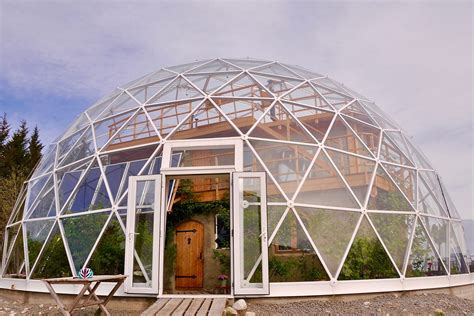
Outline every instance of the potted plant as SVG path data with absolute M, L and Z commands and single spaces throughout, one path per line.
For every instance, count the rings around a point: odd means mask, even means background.
M 221 283 L 221 287 L 226 287 L 227 285 L 228 276 L 224 274 L 222 274 L 218 276 L 218 281 L 219 279 Z

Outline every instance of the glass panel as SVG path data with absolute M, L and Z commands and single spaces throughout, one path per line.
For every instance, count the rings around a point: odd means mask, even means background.
M 383 169 L 381 165 L 379 165 L 376 172 L 374 182 L 371 190 L 368 203 L 367 208 L 371 210 L 386 210 L 395 211 L 414 212 L 413 208 L 408 201 L 401 192 L 395 185 L 388 175 Z
M 379 158 L 385 161 L 408 166 L 414 166 L 407 156 L 396 146 L 394 142 L 383 133 L 383 136 L 381 145 Z
M 177 76 L 173 73 L 164 69 L 160 69 L 160 70 L 150 73 L 127 84 L 126 85 L 122 85 L 124 89 L 126 89 L 145 85 L 150 86 L 150 84 L 159 81 L 169 80 Z
M 272 236 L 277 225 L 280 220 L 285 212 L 288 206 L 284 205 L 267 205 L 267 227 L 268 237 Z
M 381 130 L 377 128 L 372 126 L 353 119 L 345 116 L 343 116 L 344 119 L 348 124 L 360 138 L 364 143 L 371 151 L 376 157 L 378 153 L 380 134 L 381 136 Z
M 186 74 L 186 78 L 187 78 L 195 85 L 204 92 L 209 94 L 211 93 L 229 81 L 241 72 L 234 72 L 232 73 L 224 73 L 220 74 L 218 73 L 214 74 L 198 75 Z
M 62 219 L 62 222 L 66 239 L 68 243 L 75 267 L 76 271 L 79 271 L 83 267 L 85 262 L 91 251 L 93 246 L 97 240 L 104 225 L 109 216 L 110 212 L 104 212 L 102 213 L 96 213 L 74 217 L 69 217 Z
M 132 111 L 116 116 L 112 117 L 98 123 L 94 124 L 94 129 L 97 149 L 101 149 L 115 134 L 127 121 L 132 115 L 136 111 Z
M 178 65 L 170 67 L 166 67 L 166 69 L 179 73 L 185 72 L 198 66 L 204 64 L 210 60 L 200 60 L 191 63 L 181 64 L 183 65 Z
M 129 94 L 125 92 L 120 95 L 120 96 L 116 98 L 106 110 L 101 113 L 97 120 L 101 120 L 103 119 L 129 110 L 136 109 L 140 106 L 140 103 L 129 95 Z
M 266 90 L 260 84 L 247 74 L 243 74 L 238 77 L 232 80 L 231 82 L 214 93 L 214 96 L 243 97 L 264 98 L 271 98 L 271 94 Z
M 124 262 L 125 240 L 125 234 L 116 217 L 113 216 L 102 236 L 89 262 L 88 266 L 93 270 L 96 275 L 109 275 L 124 274 Z
M 91 162 L 89 160 L 86 164 L 82 164 L 78 166 L 69 167 L 61 170 L 56 173 L 58 185 L 59 200 L 59 204 L 60 210 L 64 206 L 79 181 L 81 176 L 85 171 Z
M 59 164 L 60 166 L 64 166 L 93 155 L 95 153 L 95 149 L 92 132 L 92 129 L 89 127 L 87 130 L 75 144 L 74 146 L 65 157 Z
M 217 148 L 202 149 L 198 148 L 194 149 L 192 148 L 184 150 L 173 150 L 172 153 L 174 155 L 182 153 L 182 158 L 178 167 L 187 167 L 210 166 L 216 166 L 235 165 L 235 151 L 234 147 L 226 148 L 222 148 Z
M 273 139 L 285 141 L 302 142 L 314 144 L 316 142 L 307 131 L 303 129 L 299 122 L 296 121 L 281 104 L 277 102 L 265 115 L 248 136 L 262 138 Z
M 333 89 L 329 89 L 325 87 L 320 84 L 320 79 L 317 80 L 311 82 L 313 83 L 313 84 L 316 89 L 330 104 L 334 109 L 340 109 L 347 105 L 348 103 L 352 101 L 352 97 L 347 96 L 346 94 L 337 92 L 337 89 L 331 88 Z
M 425 157 L 417 150 L 415 148 L 411 143 L 407 140 L 408 147 L 412 157 L 418 168 L 433 169 L 427 161 Z
M 210 62 L 192 69 L 188 73 L 188 74 L 205 72 L 217 72 L 234 71 L 239 70 L 239 69 L 224 61 L 220 60 L 215 60 Z
M 113 93 L 101 99 L 93 105 L 89 107 L 86 111 L 86 112 L 93 122 L 94 121 L 95 121 L 100 114 L 122 93 L 123 93 L 120 89 L 116 89 Z
M 446 200 L 447 206 L 448 211 L 451 218 L 454 218 L 459 219 L 460 217 L 458 212 L 448 192 L 446 188 L 442 182 L 440 182 L 442 187 L 443 194 Z
M 387 213 L 370 213 L 369 216 L 374 226 L 385 245 L 388 251 L 397 265 L 400 271 L 403 271 L 404 262 L 408 252 L 409 243 L 413 230 L 415 219 L 414 215 L 391 214 Z
M 306 79 L 312 79 L 320 77 L 322 77 L 322 75 L 307 70 L 301 67 L 296 65 L 293 65 L 281 64 L 288 68 L 292 71 L 296 73 L 302 77 Z
M 361 106 L 362 104 L 364 108 L 378 124 L 381 128 L 386 129 L 399 129 L 393 121 L 388 119 L 388 115 L 387 114 L 382 112 L 378 106 L 374 103 L 373 102 L 361 101 Z
M 343 109 L 341 112 L 343 114 L 372 125 L 377 126 L 377 124 L 366 111 L 360 104 L 357 100 Z
M 419 197 L 418 205 L 419 209 L 424 213 L 432 215 L 447 217 L 447 215 L 440 203 L 435 197 L 433 193 L 427 186 L 423 178 L 419 177 L 418 186 L 419 190 L 419 194 L 418 199 Z
M 147 104 L 154 104 L 172 101 L 179 100 L 189 99 L 203 96 L 202 93 L 197 90 L 184 79 L 180 77 L 178 77 L 162 91 L 147 101 Z
M 355 208 L 361 208 L 342 179 L 328 158 L 325 152 L 321 151 L 316 159 L 299 192 L 295 200 L 298 203 L 316 205 L 322 205 Z
M 420 170 L 418 174 L 419 174 L 420 179 L 421 177 L 423 179 L 419 181 L 424 181 L 426 185 L 434 195 L 442 208 L 447 214 L 447 208 L 445 199 L 438 177 L 434 171 L 428 171 Z
M 46 184 L 49 180 L 51 176 L 51 173 L 40 178 L 33 180 L 29 181 L 28 184 L 27 202 L 26 209 L 28 211 L 32 208 L 33 204 L 43 190 L 45 190 L 44 188 Z
M 61 161 L 65 156 L 73 147 L 80 138 L 85 134 L 88 129 L 83 129 L 62 140 L 58 143 L 58 148 L 57 152 L 58 162 L 62 162 Z
M 364 205 L 375 167 L 375 162 L 370 160 L 365 159 L 331 150 L 326 151 L 338 169 L 341 173 L 361 204 Z
M 354 280 L 373 279 L 398 278 L 399 276 L 390 259 L 366 217 L 364 216 L 355 237 L 338 278 L 340 280 Z
M 93 165 L 88 172 L 83 178 L 77 189 L 73 195 L 66 208 L 63 212 L 65 214 L 83 212 L 88 210 L 94 205 L 92 204 L 96 199 L 98 191 L 99 180 L 101 179 L 101 172 L 96 161 Z M 99 198 L 100 202 L 106 199 Z M 103 205 L 105 209 L 108 205 Z M 100 197 L 104 194 L 100 193 Z
M 171 78 L 159 81 L 155 81 L 151 84 L 147 84 L 145 85 L 141 84 L 136 87 L 137 88 L 128 89 L 128 92 L 136 99 L 142 104 L 153 98 L 157 93 L 161 92 L 161 90 L 171 82 L 174 80 L 174 77 Z
M 453 274 L 469 273 L 469 267 L 464 259 L 463 250 L 458 242 L 456 234 L 453 229 L 451 224 L 450 227 L 450 273 Z
M 30 178 L 34 178 L 51 171 L 55 162 L 56 152 L 56 144 L 52 144 L 44 151 L 43 156 L 37 167 L 35 169 L 33 174 Z
M 457 222 L 452 221 L 451 224 L 456 237 L 462 251 L 463 256 L 464 260 L 466 263 L 470 268 L 471 272 L 474 272 L 473 268 L 473 264 L 471 260 L 471 254 L 468 248 L 465 237 L 466 235 L 463 227 L 462 222 Z
M 251 70 L 253 71 L 268 74 L 281 76 L 293 78 L 300 78 L 298 75 L 279 64 L 277 63 L 274 63 L 267 65 L 257 68 Z
M 384 133 L 392 140 L 405 155 L 405 156 L 409 158 L 412 163 L 413 161 L 408 146 L 403 135 L 401 131 L 385 131 Z
M 253 147 L 276 181 L 290 199 L 291 199 L 303 177 L 310 166 L 311 162 L 315 155 L 317 150 L 317 147 L 308 146 L 256 140 L 250 140 L 250 143 Z M 271 188 L 271 184 L 269 184 L 269 191 Z
M 413 240 L 409 259 L 406 272 L 406 277 L 417 277 L 430 276 L 445 275 L 447 274 L 438 256 L 437 256 L 427 235 L 419 220 L 417 220 L 417 224 L 415 230 L 415 234 Z
M 329 280 L 330 279 L 302 227 L 294 214 L 291 208 L 269 247 L 269 270 L 270 282 L 297 282 Z M 302 217 L 303 223 L 307 224 Z
M 363 144 L 357 137 L 344 121 L 344 120 L 337 116 L 325 141 L 326 146 L 342 150 L 348 152 L 366 156 L 373 157 Z
M 286 204 L 287 199 L 285 198 L 280 190 L 270 176 L 265 170 L 248 145 L 244 145 L 244 171 L 257 171 L 266 172 L 267 197 L 267 202 L 285 202 Z
M 24 223 L 26 231 L 27 237 L 28 257 L 30 270 L 32 268 L 47 237 L 55 221 L 56 220 L 47 220 L 43 221 L 38 221 L 28 222 Z
M 128 178 L 131 176 L 138 176 L 141 170 L 144 166 L 147 160 L 135 160 L 137 161 L 132 161 L 128 163 L 128 168 L 123 180 L 122 187 L 118 196 L 122 195 L 119 205 L 121 206 L 125 206 L 126 208 L 128 201 L 128 196 L 127 192 L 129 183 Z M 141 174 L 146 176 L 149 172 L 149 166 L 145 168 L 145 169 Z
M 296 212 L 298 213 L 321 256 L 331 274 L 335 276 L 351 239 L 361 214 L 359 212 L 341 211 L 302 207 L 296 207 Z M 333 232 L 337 226 L 337 235 Z
M 410 201 L 412 205 L 416 205 L 416 172 L 414 169 L 410 169 L 394 165 L 387 164 L 383 163 L 384 168 L 390 175 L 393 180 L 398 186 L 405 195 Z
M 316 85 L 321 85 L 347 97 L 349 97 L 347 90 L 343 86 L 342 84 L 334 80 L 327 77 L 323 77 L 325 78 L 320 78 L 313 81 L 313 83 L 318 84 Z
M 303 82 L 297 79 L 292 79 L 287 77 L 283 78 L 278 76 L 274 76 L 270 74 L 252 73 L 258 82 L 274 95 L 277 96 L 281 96 L 289 91 L 298 85 Z
M 18 225 L 17 228 L 20 228 L 18 234 L 14 234 L 19 230 L 14 231 L 13 228 L 9 233 L 9 237 L 12 243 L 16 235 L 17 236 L 11 252 L 9 258 L 7 258 L 8 262 L 4 269 L 3 276 L 7 277 L 16 278 L 25 278 L 26 276 L 23 271 L 24 261 L 25 261 L 24 256 L 24 249 L 22 229 L 19 227 L 22 225 Z
M 71 272 L 65 249 L 58 225 L 59 224 L 55 224 L 52 231 L 49 239 L 41 256 L 40 257 L 31 277 L 37 279 L 71 276 Z
M 28 218 L 38 218 L 56 216 L 55 194 L 54 187 L 54 182 L 53 177 L 51 177 L 41 193 L 38 198 L 33 205 L 31 210 L 29 210 Z
M 289 110 L 293 114 L 319 142 L 322 142 L 333 119 L 334 113 L 331 112 L 321 111 L 318 109 L 288 103 L 284 103 L 285 108 Z
M 195 111 L 191 117 L 187 120 L 171 135 L 170 139 L 183 139 L 204 138 L 225 137 L 240 136 L 240 135 L 229 122 L 214 106 L 210 101 L 206 101 Z
M 184 120 L 184 118 L 200 104 L 201 104 L 202 100 L 198 100 L 194 101 L 176 102 L 155 106 L 147 106 L 146 109 L 154 124 L 161 136 L 163 138 L 171 132 L 178 124 Z
M 217 98 L 213 98 L 214 103 L 217 105 L 242 133 L 247 133 L 250 129 L 263 114 L 266 109 L 272 104 L 272 100 L 245 99 Z
M 223 59 L 235 65 L 244 69 L 247 69 L 257 67 L 268 63 L 267 61 L 263 61 L 251 59 L 246 58 L 248 59 Z
M 420 217 L 424 223 L 428 233 L 431 238 L 432 242 L 440 257 L 444 262 L 446 267 L 450 266 L 449 265 L 449 255 L 448 232 L 448 220 L 444 220 L 436 218 L 425 216 L 420 216 Z
M 332 109 L 329 105 L 314 88 L 314 87 L 309 84 L 304 84 L 299 87 L 293 90 L 284 96 L 283 95 L 283 99 L 294 102 L 325 109 L 332 110 Z

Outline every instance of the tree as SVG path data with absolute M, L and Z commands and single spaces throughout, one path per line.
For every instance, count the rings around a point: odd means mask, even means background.
M 27 126 L 26 121 L 22 121 L 19 127 L 13 134 L 11 138 L 5 145 L 2 158 L 3 162 L 2 168 L 0 171 L 0 177 L 5 177 L 9 175 L 16 168 L 25 170 L 27 174 L 28 170 L 28 152 L 26 147 L 28 142 L 28 130 Z
M 35 126 L 35 127 L 29 141 L 28 148 L 28 157 L 29 163 L 28 167 L 29 171 L 33 170 L 41 158 L 42 154 L 41 153 L 44 146 L 42 144 L 39 139 L 39 130 L 37 126 Z
M 10 130 L 10 126 L 7 120 L 7 116 L 6 113 L 4 113 L 0 123 L 0 156 L 3 149 L 4 147 L 9 135 Z

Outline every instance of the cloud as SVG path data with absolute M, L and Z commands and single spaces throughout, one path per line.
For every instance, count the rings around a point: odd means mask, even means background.
M 293 63 L 329 76 L 366 95 L 375 101 L 402 126 L 409 135 L 414 135 L 419 145 L 442 175 L 464 217 L 474 218 L 472 195 L 473 154 L 472 127 L 472 72 L 472 3 L 467 1 L 424 3 L 376 2 L 244 1 L 129 2 L 113 1 L 86 1 L 76 2 L 44 1 L 39 3 L 27 1 L 1 1 L 1 65 L 0 84 L 8 89 L 8 96 L 20 100 L 16 108 L 41 123 L 45 134 L 52 135 L 61 129 L 94 100 L 121 84 L 161 67 L 204 58 L 235 56 L 241 57 L 250 56 Z M 49 124 L 45 118 L 54 117 L 54 124 Z

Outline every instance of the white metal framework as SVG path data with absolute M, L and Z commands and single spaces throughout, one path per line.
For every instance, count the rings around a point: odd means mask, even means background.
M 291 287 L 303 295 L 350 293 L 349 284 L 379 284 L 380 290 L 402 289 L 444 286 L 472 281 L 468 275 L 471 262 L 460 217 L 439 176 L 425 157 L 397 125 L 374 102 L 329 78 L 296 66 L 254 59 L 224 59 L 218 58 L 160 69 L 120 87 L 80 114 L 66 131 L 47 148 L 41 161 L 22 189 L 6 228 L 1 271 L 2 279 L 18 278 L 33 279 L 46 276 L 54 259 L 48 254 L 61 248 L 67 261 L 57 272 L 61 275 L 76 275 L 78 270 L 100 260 L 96 255 L 104 238 L 117 230 L 126 237 L 129 177 L 160 174 L 161 168 L 189 172 L 195 168 L 214 166 L 247 172 L 266 172 L 269 260 L 288 260 L 293 254 L 312 261 L 317 272 L 299 276 L 294 280 L 280 273 L 270 273 L 270 295 L 279 295 Z M 351 257 L 364 240 L 386 256 L 387 271 L 392 269 L 392 274 L 375 273 L 359 274 L 351 272 Z M 193 165 L 197 160 L 182 151 L 207 149 L 206 144 L 233 143 L 215 151 L 208 165 Z M 349 280 L 352 274 L 362 280 Z

